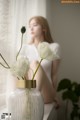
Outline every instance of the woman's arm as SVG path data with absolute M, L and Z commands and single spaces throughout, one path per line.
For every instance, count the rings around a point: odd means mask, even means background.
M 55 91 L 56 93 L 57 83 L 58 71 L 60 63 L 60 59 L 53 61 L 52 63 L 51 76 L 52 80 L 52 84 L 55 89 Z M 57 97 L 57 94 L 55 94 L 55 96 L 54 100 L 56 104 L 55 105 L 56 110 L 58 107 L 59 109 L 60 104 Z
M 57 83 L 58 71 L 60 63 L 60 59 L 58 59 L 52 62 L 51 75 L 52 83 L 54 88 L 56 89 L 57 85 Z

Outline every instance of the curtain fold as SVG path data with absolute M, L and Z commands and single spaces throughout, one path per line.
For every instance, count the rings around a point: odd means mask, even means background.
M 10 52 L 9 47 L 8 35 L 8 31 L 9 17 L 8 18 L 9 14 L 9 0 L 3 1 L 4 0 L 0 0 L 0 53 L 2 53 L 4 57 L 7 61 L 11 58 L 8 56 L 7 57 L 7 53 L 9 56 Z M 6 95 L 6 84 L 7 80 L 6 82 L 7 78 L 7 70 L 1 66 L 0 67 L 0 107 L 3 107 L 6 103 L 5 99 Z M 0 58 L 0 63 L 1 61 L 4 65 L 4 63 L 1 57 Z M 8 46 L 7 44 L 8 41 Z
M 21 41 L 21 34 L 20 30 L 22 26 L 26 26 L 27 29 L 28 27 L 28 21 L 30 18 L 31 17 L 37 15 L 41 15 L 45 17 L 46 17 L 46 0 L 42 1 L 44 0 L 0 0 L 0 52 L 6 60 L 11 67 L 12 63 L 16 60 L 16 54 L 20 46 Z M 0 108 L 7 103 L 6 100 L 8 99 L 5 99 L 9 96 L 10 92 L 14 90 L 15 88 L 15 79 L 12 75 L 10 71 L 4 68 L 0 65 Z M 24 36 L 24 45 L 29 40 L 28 29 L 25 31 L 27 31 Z M 0 56 L 0 63 L 1 61 L 4 65 L 4 62 Z

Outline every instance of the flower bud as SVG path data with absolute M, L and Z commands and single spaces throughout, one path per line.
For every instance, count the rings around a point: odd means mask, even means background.
M 21 29 L 21 32 L 22 34 L 26 32 L 26 27 L 24 25 Z

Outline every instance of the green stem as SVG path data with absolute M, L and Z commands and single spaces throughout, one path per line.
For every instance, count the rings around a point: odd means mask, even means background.
M 9 67 L 4 66 L 1 62 L 0 65 L 2 65 L 4 68 L 9 69 Z
M 4 67 L 8 69 L 10 69 L 10 66 L 9 65 L 4 58 L 0 52 L 0 55 L 4 62 L 6 63 L 7 67 L 5 66 L 1 63 L 0 64 Z
M 16 61 L 22 48 L 23 40 L 23 32 L 22 34 L 21 41 L 21 45 L 19 50 L 16 56 Z
M 38 70 L 43 59 L 41 59 L 33 75 L 32 80 L 34 80 L 34 78 Z

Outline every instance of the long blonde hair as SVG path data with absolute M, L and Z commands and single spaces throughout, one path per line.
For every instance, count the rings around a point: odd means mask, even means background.
M 51 35 L 49 25 L 46 18 L 45 18 L 41 16 L 36 16 L 32 17 L 29 21 L 29 25 L 32 19 L 35 19 L 37 23 L 41 25 L 44 30 L 44 35 L 43 33 L 44 37 L 44 40 L 49 43 L 53 43 L 54 42 Z

